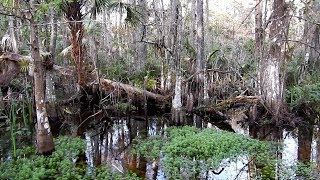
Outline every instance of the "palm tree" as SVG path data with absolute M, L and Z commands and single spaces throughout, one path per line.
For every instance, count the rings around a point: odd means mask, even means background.
M 84 35 L 84 28 L 83 21 L 86 15 L 90 14 L 92 17 L 96 17 L 97 14 L 102 13 L 103 9 L 109 8 L 115 10 L 124 10 L 127 12 L 127 16 L 125 20 L 133 25 L 139 22 L 138 18 L 138 14 L 130 4 L 119 2 L 121 1 L 99 0 L 90 1 L 80 0 L 64 0 L 62 3 L 62 9 L 68 22 L 69 27 L 70 31 L 70 39 L 72 50 L 71 55 L 76 68 L 79 90 L 88 88 L 88 82 L 94 80 L 99 77 L 95 77 L 92 75 L 97 73 L 90 73 L 96 69 L 90 68 L 86 53 L 86 47 L 82 42 Z M 83 11 L 83 7 L 90 7 L 88 12 Z
M 98 75 L 96 71 L 96 67 L 90 66 L 90 64 L 95 65 L 96 63 L 89 59 L 87 54 L 86 47 L 82 42 L 84 35 L 84 26 L 83 21 L 86 15 L 91 15 L 94 19 L 98 13 L 102 13 L 103 9 L 109 8 L 113 10 L 120 10 L 121 12 L 126 11 L 127 15 L 126 21 L 134 25 L 138 22 L 137 17 L 138 17 L 131 5 L 117 1 L 101 0 L 88 1 L 82 0 L 64 0 L 62 3 L 62 10 L 64 13 L 66 19 L 67 19 L 70 32 L 70 37 L 69 37 L 72 49 L 71 52 L 72 59 L 76 68 L 77 78 L 77 95 L 80 99 L 81 103 L 80 104 L 79 115 L 81 120 L 74 123 L 80 123 L 82 119 L 87 119 L 91 115 L 89 110 L 88 112 L 88 102 L 89 102 L 87 94 L 91 93 L 92 97 L 99 95 L 92 85 L 94 81 L 100 82 Z M 74 129 L 76 131 L 70 132 L 74 135 L 81 134 L 83 126 L 78 126 L 78 128 Z M 83 7 L 90 7 L 89 11 L 85 12 Z

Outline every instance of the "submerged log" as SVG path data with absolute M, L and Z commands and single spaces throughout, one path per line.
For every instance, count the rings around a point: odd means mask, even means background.
M 228 117 L 226 115 L 219 111 L 214 107 L 198 107 L 193 109 L 193 113 L 194 113 L 201 117 L 206 117 L 214 121 L 224 121 L 228 119 Z
M 193 113 L 199 116 L 209 122 L 221 129 L 224 130 L 232 132 L 236 132 L 235 131 L 232 127 L 231 121 L 227 121 L 229 120 L 229 117 L 223 113 L 219 111 L 214 107 L 197 107 L 199 108 L 194 108 Z

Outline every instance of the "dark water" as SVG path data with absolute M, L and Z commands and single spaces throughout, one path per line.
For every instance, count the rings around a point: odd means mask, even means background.
M 112 166 L 116 170 L 123 173 L 130 171 L 134 172 L 141 177 L 146 177 L 149 179 L 164 179 L 164 174 L 161 168 L 157 164 L 157 162 L 150 162 L 146 161 L 143 157 L 139 157 L 130 153 L 130 147 L 132 142 L 134 138 L 139 137 L 144 137 L 158 135 L 163 135 L 166 125 L 165 120 L 157 117 L 153 118 L 148 118 L 148 125 L 146 121 L 140 118 L 130 118 L 122 117 L 124 118 L 117 117 L 119 118 L 113 118 L 113 124 L 105 130 L 99 129 L 103 131 L 98 135 L 93 135 L 97 132 L 92 129 L 86 132 L 87 153 L 86 154 L 88 163 L 92 168 L 97 165 L 101 164 L 107 164 Z
M 167 127 L 167 119 L 160 117 L 149 117 L 147 122 L 141 118 L 118 117 L 113 119 L 114 124 L 110 124 L 105 128 L 93 128 L 86 132 L 87 154 L 88 163 L 91 168 L 100 164 L 109 164 L 116 170 L 123 173 L 131 171 L 146 179 L 166 179 L 160 163 L 147 161 L 142 157 L 130 154 L 130 146 L 134 138 L 139 137 L 147 137 L 157 135 L 163 135 L 164 131 Z M 319 129 L 318 125 L 312 126 L 305 125 L 291 131 L 279 129 L 272 127 L 257 127 L 247 126 L 243 127 L 235 122 L 231 122 L 233 129 L 238 133 L 250 136 L 255 138 L 274 141 L 280 144 L 279 150 L 276 153 L 278 159 L 285 165 L 283 168 L 294 166 L 298 161 L 309 162 L 313 162 L 320 170 L 320 142 Z M 249 179 L 252 174 L 252 170 L 250 170 L 250 166 L 246 166 L 251 158 L 244 156 L 238 158 L 237 162 L 230 162 L 226 158 L 220 165 L 225 169 L 218 175 L 208 172 L 206 179 Z M 198 118 L 192 118 L 187 124 L 204 128 L 217 128 L 214 124 L 205 122 Z M 295 177 L 295 171 L 286 169 L 288 178 Z M 277 171 L 283 171 L 279 167 Z

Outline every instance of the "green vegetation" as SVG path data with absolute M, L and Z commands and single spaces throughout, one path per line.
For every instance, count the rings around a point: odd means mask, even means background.
M 181 172 L 187 173 L 189 177 L 196 177 L 203 172 L 220 167 L 222 160 L 228 159 L 230 161 L 236 161 L 241 156 L 253 157 L 257 158 L 262 162 L 266 159 L 262 157 L 270 157 L 270 153 L 273 147 L 271 143 L 257 140 L 241 135 L 224 131 L 213 129 L 205 129 L 201 130 L 193 127 L 186 127 L 180 128 L 175 127 L 167 129 L 167 137 L 165 138 L 156 137 L 145 140 L 136 140 L 140 143 L 134 146 L 134 152 L 142 155 L 149 159 L 156 159 L 160 157 L 160 152 L 163 152 L 164 157 L 162 162 L 167 176 L 171 179 L 179 179 L 183 178 Z
M 157 80 L 160 75 L 160 65 L 154 60 L 148 60 L 144 67 L 140 70 L 135 72 L 130 72 L 130 70 L 129 63 L 124 59 L 120 59 L 116 61 L 115 61 L 110 64 L 109 64 L 104 67 L 102 72 L 110 79 L 127 83 L 129 82 L 130 83 L 137 87 L 142 88 L 144 89 L 144 86 L 145 78 L 147 78 L 146 85 L 145 83 L 146 87 L 147 90 L 151 90 L 155 88 L 157 84 Z
M 8 100 L 9 103 L 5 105 L 3 103 L 2 106 L 3 110 L 0 114 L 0 128 L 5 126 L 7 131 L 10 135 L 10 137 L 12 153 L 13 157 L 17 157 L 16 151 L 20 144 L 17 140 L 18 139 L 22 140 L 23 139 L 28 139 L 32 133 L 32 108 L 31 99 L 28 95 L 28 92 L 25 98 L 25 95 L 20 94 L 19 98 L 15 99 L 11 98 L 13 99 Z
M 0 179 L 20 179 L 35 179 L 33 180 L 42 179 L 138 179 L 135 175 L 130 174 L 129 176 L 124 178 L 123 175 L 113 171 L 111 168 L 104 166 L 99 167 L 95 169 L 90 173 L 87 172 L 85 168 L 79 167 L 77 160 L 79 156 L 84 155 L 85 148 L 85 144 L 84 140 L 77 137 L 59 137 L 55 142 L 56 147 L 56 151 L 50 156 L 37 155 L 35 149 L 30 147 L 26 147 L 22 149 L 17 150 L 17 157 L 15 160 L 11 159 L 0 163 Z
M 245 157 L 255 165 L 256 171 L 252 173 L 256 179 L 273 179 L 278 176 L 281 179 L 295 179 L 298 177 L 302 179 L 316 179 L 314 173 L 316 168 L 311 164 L 307 164 L 300 162 L 293 164 L 288 164 L 275 156 L 276 152 L 280 150 L 278 145 L 271 142 L 261 141 L 245 136 L 233 133 L 215 129 L 200 129 L 186 126 L 181 128 L 175 127 L 166 129 L 166 139 L 159 136 L 149 138 L 145 140 L 137 139 L 133 148 L 133 153 L 139 154 L 150 160 L 160 160 L 160 166 L 163 166 L 167 178 L 172 179 L 195 179 L 210 170 L 221 169 L 229 163 L 235 162 L 240 158 Z
M 315 67 L 309 68 L 311 69 L 306 69 L 305 59 L 304 54 L 300 53 L 292 58 L 286 68 L 287 72 L 286 83 L 287 86 L 285 99 L 288 104 L 291 108 L 299 108 L 303 104 L 315 111 L 315 112 L 320 113 L 320 82 L 319 73 Z
M 319 104 L 320 100 L 320 81 L 315 81 L 317 82 L 311 81 L 307 81 L 300 85 L 294 85 L 290 87 L 287 91 L 286 95 L 286 99 L 290 106 L 293 107 L 298 106 L 301 104 L 306 104 L 313 108 L 316 112 L 320 112 L 320 108 Z
M 133 105 L 129 103 L 118 102 L 112 106 L 113 108 L 119 110 L 119 111 L 123 111 L 124 112 L 138 110 L 136 109 L 138 108 Z

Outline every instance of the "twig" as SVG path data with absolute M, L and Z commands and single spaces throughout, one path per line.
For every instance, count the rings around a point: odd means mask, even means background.
M 5 12 L 0 11 L 0 15 L 10 16 L 18 18 L 24 20 L 32 20 L 24 16 L 23 17 L 18 15 Z
M 203 72 L 211 72 L 226 73 L 224 74 L 228 73 L 232 73 L 235 71 L 224 71 L 217 69 L 204 69 L 195 73 L 190 76 L 188 77 L 190 78 L 188 78 L 182 82 L 185 83 L 193 79 L 193 77 Z
M 263 0 L 260 0 L 251 10 L 247 15 L 243 21 L 241 22 L 238 28 L 239 30 L 240 28 L 243 24 L 248 18 L 251 14 L 257 7 L 262 1 Z
M 164 44 L 160 44 L 155 42 L 143 40 L 139 41 L 141 42 L 154 45 L 158 47 L 161 47 L 168 51 L 170 54 L 171 55 L 173 55 L 173 53 L 171 49 L 167 48 Z
M 103 112 L 101 111 L 103 110 L 99 110 L 99 111 L 94 114 L 93 114 L 88 117 L 83 121 L 81 123 L 77 128 L 78 130 L 85 122 L 86 124 L 86 121 L 95 116 Z
M 237 180 L 238 176 L 243 172 L 244 168 L 248 166 L 252 161 L 256 159 L 256 157 L 254 157 L 244 165 L 240 170 L 234 179 L 235 180 Z
M 300 16 L 296 16 L 292 15 L 291 17 L 298 18 L 299 20 L 303 20 L 313 24 L 316 25 L 318 25 L 319 27 L 320 23 L 318 22 L 317 22 L 304 18 Z
M 215 172 L 213 169 L 212 172 L 213 174 L 218 175 L 222 173 L 225 168 L 222 168 L 219 172 Z
M 320 52 L 315 48 L 317 47 L 312 46 L 309 44 L 296 40 L 294 40 L 286 39 L 286 41 L 298 43 L 305 45 L 311 48 L 315 51 L 320 55 Z

